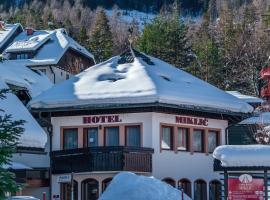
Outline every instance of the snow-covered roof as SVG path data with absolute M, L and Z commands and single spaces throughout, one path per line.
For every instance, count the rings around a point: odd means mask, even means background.
M 260 98 L 252 96 L 246 95 L 243 94 L 237 91 L 225 91 L 228 93 L 242 100 L 243 100 L 248 103 L 257 103 L 259 104 L 263 102 L 264 101 Z
M 269 124 L 270 126 L 270 112 L 264 112 L 262 113 L 255 113 L 254 116 L 251 117 L 244 120 L 239 123 L 240 124 L 245 124 L 249 125 L 256 124 Z
M 8 169 L 19 170 L 28 169 L 32 169 L 32 168 L 22 163 L 11 161 L 13 162 L 8 163 L 10 164 L 4 164 L 6 165 L 2 166 L 4 169 Z
M 121 172 L 115 176 L 106 189 L 102 194 L 99 200 L 156 200 L 191 200 L 185 193 L 183 199 L 182 198 L 181 192 L 177 189 L 153 177 L 148 177 L 141 175 L 137 175 L 133 173 L 127 172 Z
M 5 61 L 0 64 L 0 89 L 9 88 L 8 83 L 16 86 L 23 87 L 27 89 L 31 97 L 34 97 L 38 95 L 42 92 L 52 87 L 52 83 L 50 81 L 46 76 L 41 73 L 33 71 L 24 65 L 24 62 L 10 61 Z M 45 132 L 36 121 L 27 109 L 23 104 L 17 97 L 17 96 L 11 93 L 6 94 L 6 99 L 0 99 L 0 108 L 6 112 L 0 112 L 0 115 L 7 114 L 11 114 L 14 120 L 24 120 L 27 122 L 23 125 L 25 130 L 20 138 L 19 142 L 19 146 L 27 147 L 44 148 L 47 141 L 47 136 Z
M 38 95 L 42 92 L 52 87 L 53 85 L 47 77 L 47 76 L 40 72 L 35 72 L 26 66 L 27 62 L 20 60 L 6 60 L 2 62 L 0 62 L 0 79 L 4 81 L 5 83 L 26 88 L 32 98 L 37 96 Z
M 9 37 L 10 39 L 19 26 L 21 26 L 21 24 L 17 23 L 15 24 L 4 24 L 4 28 L 2 29 L 0 29 L 0 48 L 5 44 L 8 39 L 9 41 Z
M 220 111 L 248 113 L 252 112 L 253 108 L 245 102 L 205 82 L 195 77 L 190 74 L 156 58 L 152 57 L 146 57 L 152 59 L 148 63 L 145 55 L 134 57 L 133 62 L 122 62 L 123 57 L 119 56 L 114 57 L 100 64 L 96 65 L 69 79 L 55 86 L 31 101 L 29 105 L 32 108 L 46 109 L 51 108 L 76 107 L 84 107 L 88 106 L 95 107 L 112 105 L 127 104 L 156 103 L 161 103 L 182 106 L 192 108 L 196 107 Z
M 266 145 L 223 145 L 225 146 L 221 146 L 217 147 L 213 153 L 213 157 L 221 161 L 221 165 L 224 167 L 270 167 L 270 146 Z
M 13 52 L 19 52 L 36 51 L 39 47 L 39 49 L 32 59 L 27 59 L 29 66 L 34 65 L 42 65 L 57 64 L 67 50 L 71 48 L 72 49 L 90 58 L 94 59 L 93 55 L 87 50 L 75 41 L 70 37 L 69 37 L 64 29 L 57 29 L 52 31 L 46 30 L 39 30 L 34 31 L 32 35 L 28 35 L 25 31 L 21 33 L 17 36 L 12 44 L 5 50 L 5 54 Z

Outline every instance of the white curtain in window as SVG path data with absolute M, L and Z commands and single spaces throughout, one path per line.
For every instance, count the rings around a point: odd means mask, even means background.
M 163 127 L 162 130 L 162 148 L 165 149 L 171 149 L 171 128 L 169 127 Z
M 186 151 L 187 149 L 187 136 L 188 130 L 185 128 L 178 128 L 178 143 L 177 148 L 178 150 L 182 150 Z
M 193 150 L 196 151 L 200 152 L 203 151 L 203 146 L 202 142 L 203 132 L 202 130 L 194 130 L 193 135 Z
M 208 150 L 209 152 L 213 152 L 216 147 L 217 143 L 217 133 L 212 131 L 213 132 L 209 131 L 208 134 Z

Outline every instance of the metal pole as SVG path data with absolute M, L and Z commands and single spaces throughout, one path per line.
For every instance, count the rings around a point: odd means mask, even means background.
M 72 171 L 71 176 L 71 200 L 74 200 L 74 182 L 73 178 L 74 174 Z
M 264 194 L 265 198 L 263 199 L 268 200 L 268 185 L 267 174 L 267 170 L 264 170 L 264 191 L 265 193 Z
M 228 173 L 226 169 L 224 172 L 224 196 L 225 198 L 223 199 L 227 200 L 228 198 Z

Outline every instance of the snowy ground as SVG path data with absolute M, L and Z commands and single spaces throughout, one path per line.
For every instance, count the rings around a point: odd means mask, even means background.
M 182 195 L 180 191 L 165 183 L 159 180 L 152 177 L 141 176 L 128 172 L 122 172 L 115 176 L 112 181 L 108 187 L 99 199 L 100 200 L 182 200 Z M 190 198 L 184 194 L 184 200 L 189 200 Z

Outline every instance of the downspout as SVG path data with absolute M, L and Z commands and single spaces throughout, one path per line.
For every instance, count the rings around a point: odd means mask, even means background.
M 56 77 L 55 73 L 52 68 L 52 66 L 49 66 L 50 69 L 52 74 L 53 74 L 53 82 L 55 85 L 56 81 Z
M 52 145 L 53 129 L 53 127 L 50 121 L 45 120 L 47 119 L 42 118 L 41 112 L 39 112 L 39 118 L 42 120 L 46 122 L 46 129 L 49 135 L 49 153 L 48 151 L 49 155 L 49 175 L 50 181 L 49 192 L 49 196 L 48 194 L 49 198 L 47 199 L 51 199 L 52 195 L 52 163 L 51 159 Z M 51 113 L 49 115 L 51 118 Z

